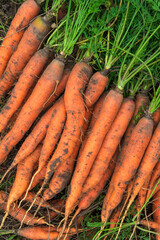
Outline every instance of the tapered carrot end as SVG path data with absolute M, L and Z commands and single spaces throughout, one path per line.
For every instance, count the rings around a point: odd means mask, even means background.
M 13 167 L 11 163 L 11 166 L 10 166 L 2 177 L 0 181 L 0 185 L 1 184 L 6 176 L 10 171 Z
M 0 230 L 2 228 L 9 213 L 9 209 L 8 209 L 5 214 L 2 220 L 0 227 Z

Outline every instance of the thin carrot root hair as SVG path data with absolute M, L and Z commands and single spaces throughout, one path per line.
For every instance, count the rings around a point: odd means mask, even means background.
M 2 183 L 4 179 L 7 175 L 12 169 L 13 168 L 12 163 L 2 177 L 0 181 L 0 185 Z
M 9 214 L 9 209 L 10 208 L 6 209 L 6 212 L 2 220 L 0 227 L 0 230 L 4 225 L 5 221 Z
M 82 208 L 78 208 L 74 215 L 73 216 L 68 226 L 66 233 L 64 237 L 64 240 L 65 240 L 68 235 L 69 232 L 72 224 L 73 224 L 73 222 L 79 213 L 80 213 L 81 209 Z
M 30 206 L 26 212 L 26 213 L 23 218 L 21 222 L 21 224 L 19 229 L 21 229 L 22 226 L 25 218 L 27 214 L 31 209 L 36 201 L 38 196 L 39 196 L 43 189 L 45 184 L 45 183 L 44 181 L 41 187 L 33 200 L 32 204 Z M 28 224 L 31 220 L 30 220 L 26 223 Z
M 61 231 L 59 232 L 59 235 L 58 235 L 57 240 L 60 240 L 66 228 L 66 225 L 67 225 L 67 220 L 68 220 L 69 215 L 66 215 L 63 220 L 63 218 L 59 225 L 59 224 L 57 229 L 59 228 L 62 222 L 64 221 L 64 223 Z M 66 237 L 68 237 L 66 236 Z M 57 230 L 58 231 L 58 230 Z
M 22 203 L 26 198 L 30 189 L 35 177 L 35 176 L 41 171 L 37 170 L 32 177 L 32 178 L 28 187 L 26 190 L 26 192 L 23 198 L 23 200 L 22 198 L 19 204 L 18 207 L 20 207 Z

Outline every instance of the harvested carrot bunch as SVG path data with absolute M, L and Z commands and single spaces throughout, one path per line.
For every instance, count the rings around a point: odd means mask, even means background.
M 96 240 L 105 239 L 122 239 L 121 228 L 125 239 L 132 239 L 137 228 L 140 236 L 144 235 L 147 239 L 147 227 L 154 230 L 149 233 L 159 239 L 160 232 L 159 202 L 160 194 L 160 102 L 159 57 L 160 53 L 159 40 L 159 20 L 160 15 L 155 3 L 151 11 L 151 1 L 145 1 L 68 0 L 45 1 L 41 0 L 26 0 L 19 8 L 0 46 L 0 102 L 0 205 L 1 209 L 0 236 L 9 234 L 12 240 L 17 234 L 22 239 L 92 239 Z M 149 210 L 144 207 L 149 204 Z M 9 227 L 12 220 L 12 228 Z M 144 233 L 142 226 L 146 229 Z

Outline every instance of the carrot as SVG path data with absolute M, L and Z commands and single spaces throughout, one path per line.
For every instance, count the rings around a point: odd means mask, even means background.
M 124 135 L 123 142 L 122 141 L 123 149 L 124 153 L 126 150 L 124 149 L 127 148 L 132 132 L 136 124 L 136 123 L 135 119 L 139 112 L 144 112 L 144 111 L 148 105 L 149 103 L 149 96 L 145 93 L 147 92 L 141 92 L 136 95 L 135 104 L 135 109 L 133 117 Z M 124 148 L 124 146 L 125 146 L 127 147 Z
M 140 211 L 145 203 L 148 189 L 149 187 L 149 181 L 146 181 L 140 190 L 138 194 L 136 199 L 135 200 L 135 207 L 138 213 Z
M 2 43 L 0 47 L 0 53 L 1 51 L 0 58 L 0 77 L 1 77 L 11 56 L 17 47 L 18 44 L 24 33 L 25 29 L 32 19 L 37 16 L 40 10 L 40 6 L 33 0 L 26 0 L 19 8 L 11 23 L 8 31 L 5 38 Z
M 48 99 L 44 105 L 44 109 L 45 111 L 48 107 L 52 107 L 51 106 L 58 97 L 62 94 L 65 89 L 70 73 L 71 72 L 70 69 L 66 68 L 67 69 L 64 69 L 63 75 L 61 80 L 54 94 L 51 95 Z
M 25 192 L 29 184 L 30 180 L 31 179 L 34 165 L 35 165 L 39 158 L 41 149 L 42 147 L 43 146 L 39 145 L 34 152 L 25 159 L 18 164 L 17 169 L 16 176 L 12 187 L 9 194 L 7 201 L 6 209 L 6 213 L 3 219 L 0 227 L 2 227 L 6 218 L 7 218 L 11 204 L 17 200 L 18 200 L 21 195 Z
M 118 146 L 122 138 L 133 115 L 135 107 L 135 105 L 134 101 L 130 98 L 125 98 L 127 99 L 124 99 L 122 104 L 116 117 L 113 122 L 111 127 L 105 137 L 103 143 L 95 160 L 93 164 L 88 177 L 83 188 L 82 192 L 87 192 L 87 190 L 91 189 L 98 184 L 100 176 L 103 176 L 106 171 L 108 167 L 108 165 Z
M 80 138 L 77 142 L 76 146 L 72 155 L 59 166 L 56 170 L 50 182 L 49 187 L 49 188 L 44 191 L 43 198 L 44 200 L 48 200 L 52 198 L 57 194 L 63 190 L 67 185 L 68 184 L 72 174 L 75 161 L 81 143 L 81 139 Z M 85 118 L 85 123 L 84 123 L 82 131 L 83 135 L 85 135 L 90 117 L 92 112 L 91 113 L 91 109 L 88 111 L 86 111 Z
M 121 202 L 123 194 L 130 180 L 131 180 L 135 173 L 139 165 L 145 151 L 151 138 L 153 129 L 153 121 L 150 117 L 146 116 L 142 118 L 141 118 L 134 129 L 133 130 L 128 146 L 126 153 L 123 156 L 123 160 L 121 157 L 121 153 L 120 155 L 114 172 L 105 198 L 103 204 L 101 216 L 102 222 L 106 222 L 115 208 Z
M 160 224 L 155 222 L 142 219 L 140 222 L 140 224 L 145 225 L 143 226 L 149 227 L 155 229 L 155 230 L 160 229 Z
M 56 199 L 52 201 L 51 202 L 51 203 L 54 207 L 55 208 L 60 211 L 63 211 L 65 207 L 64 202 L 64 200 L 62 199 L 57 199 L 59 200 Z M 51 220 L 52 219 L 56 217 L 57 215 L 58 217 L 58 213 L 54 211 L 50 211 L 48 212 L 47 210 L 45 216 L 49 219 Z
M 153 116 L 154 126 L 154 130 L 160 121 L 160 108 L 159 108 L 154 112 L 152 118 Z
M 47 168 L 47 165 L 45 165 L 41 170 L 39 173 L 37 173 L 30 187 L 30 190 L 32 190 L 37 184 L 41 182 L 41 180 L 43 180 L 45 176 Z
M 94 126 L 83 150 L 83 151 L 79 157 L 77 163 L 71 182 L 70 192 L 66 202 L 65 211 L 65 216 L 64 229 L 69 215 L 72 211 L 73 211 L 77 204 L 82 191 L 82 187 L 85 182 L 86 179 L 92 166 L 94 160 L 102 144 L 103 140 L 105 136 L 109 130 L 114 119 L 121 105 L 123 98 L 123 94 L 122 96 L 121 92 L 115 90 L 111 90 L 107 95 L 104 101 L 103 106 L 100 113 L 98 118 Z
M 109 222 L 110 220 L 110 228 L 111 230 L 116 227 L 118 227 L 117 222 L 118 224 L 119 220 L 123 207 L 123 204 L 122 203 L 118 205 L 115 209 L 111 215 Z
M 72 174 L 76 156 L 77 156 L 78 151 L 81 143 L 81 139 L 79 139 L 75 147 L 74 151 L 71 156 L 60 165 L 56 170 L 50 182 L 49 187 L 49 188 L 44 191 L 42 202 L 39 204 L 39 208 L 37 209 L 35 214 L 37 213 L 43 202 L 43 200 L 46 201 L 52 198 L 64 189 L 68 183 Z M 84 135 L 87 129 L 87 128 L 91 114 L 92 111 L 90 107 L 90 110 L 87 110 L 85 116 L 85 122 L 83 126 L 82 133 L 82 135 Z
M 63 98 L 59 98 L 56 103 L 46 112 L 44 114 L 39 121 L 35 126 L 32 131 L 25 140 L 22 145 L 17 154 L 15 158 L 15 162 L 21 161 L 23 159 L 31 153 L 35 148 L 42 140 L 45 136 L 49 126 L 53 111 L 63 111 L 64 106 L 62 102 L 63 102 Z
M 159 191 L 153 196 L 152 209 L 153 213 L 153 217 L 154 221 L 160 224 L 160 191 Z
M 101 70 L 103 71 L 97 72 L 91 77 L 91 78 L 87 87 L 84 95 L 85 99 L 86 106 L 89 107 L 93 105 L 97 100 L 104 90 L 108 82 L 108 78 L 107 75 L 108 71 L 105 69 Z
M 63 97 L 62 96 L 58 102 L 57 107 L 56 106 L 53 110 L 51 119 L 49 125 L 44 141 L 41 153 L 39 160 L 39 166 L 37 172 L 39 172 L 45 165 L 50 156 L 54 149 L 59 139 L 65 123 L 66 117 L 66 111 L 65 109 Z
M 160 175 L 160 161 L 158 161 L 154 168 L 152 173 L 151 176 L 150 180 L 149 187 L 147 194 L 147 200 L 148 198 L 151 194 L 155 185 L 156 181 L 156 179 L 157 181 Z
M 141 220 L 140 223 L 148 227 L 154 228 L 157 232 L 158 234 L 156 235 L 156 239 L 159 240 L 160 238 L 160 207 L 159 209 L 160 203 L 160 191 L 159 191 L 154 195 L 152 205 L 153 216 L 154 222 L 150 221 Z
M 0 163 L 4 162 L 4 161 L 6 157 L 15 145 L 21 140 L 24 135 L 29 129 L 34 121 L 42 110 L 44 104 L 48 98 L 54 90 L 58 84 L 62 77 L 63 70 L 64 66 L 63 62 L 57 58 L 52 61 L 47 67 L 43 73 L 41 77 L 37 83 L 31 95 L 27 101 L 24 105 L 13 127 L 9 133 L 3 138 L 0 144 Z M 13 160 L 14 165 L 15 164 L 15 160 Z
M 98 117 L 103 104 L 103 102 L 106 96 L 106 92 L 103 92 L 105 93 L 101 95 L 101 96 L 96 103 L 93 111 L 92 117 L 90 122 L 86 133 L 80 149 L 79 154 L 80 155 L 83 150 L 86 143 L 94 125 Z
M 23 101 L 29 91 L 29 90 L 40 75 L 49 58 L 49 48 L 45 48 L 36 52 L 32 58 L 30 60 L 24 69 L 21 75 L 12 92 L 10 97 L 5 105 L 2 109 L 0 113 L 0 132 L 4 129 L 15 111 L 19 108 Z
M 25 215 L 26 215 L 25 219 L 24 218 L 24 223 L 27 224 L 27 223 L 30 219 L 29 225 L 40 224 L 44 224 L 46 223 L 43 219 L 33 218 L 33 215 L 30 213 L 28 213 L 26 214 L 26 210 L 22 208 L 19 208 L 17 204 L 18 203 L 13 203 L 9 211 L 9 214 L 14 218 L 20 222 L 21 222 Z M 4 191 L 0 191 L 0 204 L 3 210 L 6 211 L 7 206 L 6 201 L 6 193 Z
M 142 159 L 141 163 L 136 174 L 136 176 L 134 182 L 134 187 L 133 187 L 131 196 L 127 206 L 126 211 L 128 210 L 138 193 L 145 182 L 147 182 L 148 178 L 149 178 L 154 167 L 158 161 L 160 157 L 160 122 L 154 132 L 149 144 Z
M 99 183 L 96 185 L 91 189 L 90 189 L 84 193 L 83 194 L 80 201 L 78 205 L 78 209 L 77 210 L 72 218 L 68 227 L 67 233 L 68 233 L 71 226 L 74 220 L 81 211 L 87 209 L 98 197 L 101 193 L 107 182 L 111 176 L 114 170 L 115 164 L 116 166 L 116 161 L 118 153 L 118 151 L 117 150 L 113 158 L 110 162 L 107 170 L 103 176 L 100 179 Z
M 43 145 L 39 159 L 38 169 L 37 170 L 34 174 L 27 189 L 26 194 L 27 195 L 30 188 L 30 186 L 31 186 L 35 176 L 40 172 L 45 165 L 50 156 L 54 150 L 55 147 L 59 139 L 64 126 L 65 121 L 66 117 L 66 112 L 64 104 L 63 98 L 62 96 L 58 102 L 58 105 L 54 108 L 48 129 L 44 140 Z
M 21 72 L 31 57 L 37 50 L 46 35 L 49 31 L 50 30 L 50 26 L 49 21 L 45 18 L 47 17 L 39 17 L 33 21 L 29 27 L 25 32 L 16 50 L 11 57 L 3 74 L 0 80 L 0 98 L 2 98 L 8 91 L 12 86 L 19 76 Z
M 82 131 L 83 123 L 84 125 L 85 108 L 83 99 L 82 94 L 86 84 L 92 72 L 92 70 L 90 66 L 84 62 L 80 62 L 76 64 L 72 70 L 68 80 L 64 96 L 64 101 L 67 114 L 67 119 L 65 125 L 65 127 L 58 145 L 57 148 L 49 162 L 47 166 L 46 177 L 45 175 L 44 185 L 49 180 L 54 170 L 64 161 L 72 154 L 76 145 L 77 141 L 80 137 Z
M 36 227 L 29 227 L 31 228 L 27 227 L 29 228 L 23 228 L 18 230 L 17 233 L 19 235 L 26 238 L 34 240 L 57 240 L 58 234 L 59 236 L 59 231 L 58 233 L 55 228 L 53 231 L 51 227 L 51 231 L 48 227 L 46 231 L 46 228 Z M 68 235 L 67 240 L 71 239 L 70 238 Z M 61 240 L 64 239 L 63 235 L 61 239 Z

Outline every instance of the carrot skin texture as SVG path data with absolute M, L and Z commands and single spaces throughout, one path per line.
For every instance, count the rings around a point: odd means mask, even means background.
M 56 105 L 58 106 L 53 109 L 52 115 L 46 135 L 44 140 L 42 149 L 41 154 L 39 159 L 39 163 L 38 170 L 39 171 L 44 167 L 46 163 L 53 151 L 59 139 L 65 123 L 66 117 L 66 112 L 64 104 L 64 100 L 62 96 L 59 101 L 58 101 Z
M 135 104 L 133 100 L 129 98 L 125 98 L 127 99 L 124 99 L 117 115 L 113 122 L 111 127 L 105 137 L 103 141 L 102 145 L 96 158 L 93 164 L 88 177 L 86 181 L 82 191 L 86 192 L 87 190 L 91 189 L 97 185 L 99 181 L 99 176 L 103 176 L 107 169 L 110 161 L 114 154 L 123 136 L 132 117 L 135 109 Z
M 50 96 L 44 106 L 44 110 L 45 110 L 49 107 L 51 107 L 56 99 L 62 94 L 65 89 L 69 76 L 71 71 L 70 70 L 66 68 L 67 69 L 64 69 L 63 75 L 61 80 L 55 91 L 55 93 Z
M 56 230 L 51 230 L 49 233 L 49 228 L 47 231 L 45 228 L 37 227 L 31 227 L 33 228 L 29 227 L 31 228 L 23 228 L 18 230 L 17 233 L 19 235 L 26 238 L 34 240 L 57 240 L 58 234 L 59 236 L 59 232 L 56 232 Z M 69 236 L 65 239 L 69 240 L 70 238 Z M 63 237 L 59 239 L 61 239 L 61 240 L 65 238 Z
M 41 43 L 41 42 L 46 35 L 49 31 L 50 30 L 50 26 L 48 22 L 43 18 L 39 17 L 33 21 L 29 27 L 25 32 L 16 50 L 11 57 L 3 74 L 0 80 L 0 98 L 4 96 L 9 90 L 12 86 L 19 76 L 21 72 L 31 57 L 37 50 Z M 23 53 L 23 57 L 22 59 L 22 55 Z
M 85 111 L 85 107 L 82 94 L 88 80 L 92 73 L 92 69 L 89 65 L 84 62 L 80 62 L 75 65 L 70 74 L 66 87 L 64 97 L 64 101 L 67 114 L 67 119 L 65 125 L 65 127 L 58 145 L 56 150 L 53 155 L 47 166 L 47 170 L 45 180 L 46 183 L 50 178 L 53 172 L 57 167 L 71 155 L 81 134 L 81 131 L 83 127 L 84 121 Z
M 47 62 L 49 58 L 49 50 L 47 47 L 36 52 L 33 57 L 32 56 L 30 60 L 24 69 L 15 86 L 11 93 L 11 95 L 4 107 L 2 109 L 0 113 L 0 132 L 5 128 L 10 119 L 14 113 L 19 108 L 30 89 L 40 75 Z
M 21 222 L 23 218 L 26 213 L 26 210 L 22 208 L 19 208 L 17 204 L 18 203 L 14 203 L 11 207 L 9 211 L 9 215 L 10 215 L 14 218 L 20 222 Z M 45 221 L 43 219 L 33 218 L 33 215 L 32 214 L 28 212 L 25 219 L 24 218 L 24 223 L 27 224 L 32 225 L 39 224 L 45 224 Z M 6 203 L 6 193 L 2 191 L 0 191 L 0 204 L 4 211 L 6 211 L 7 204 Z M 27 223 L 28 221 L 29 220 L 30 220 L 29 223 Z
M 121 105 L 123 99 L 123 95 L 119 92 L 115 90 L 111 90 L 107 95 L 104 101 L 103 106 L 100 113 L 98 118 L 85 145 L 83 151 L 79 157 L 77 161 L 76 167 L 71 181 L 71 190 L 66 202 L 66 204 L 65 213 L 67 218 L 69 215 L 73 210 L 73 209 L 77 204 L 82 191 L 82 187 L 88 175 L 94 161 L 98 152 L 99 151 L 105 136 L 109 130 L 114 119 Z M 78 185 L 78 190 L 77 188 Z
M 148 198 L 152 192 L 156 182 L 156 179 L 157 181 L 160 175 L 160 161 L 158 161 L 154 168 L 152 173 L 151 176 L 149 184 L 149 188 L 147 194 L 147 200 Z
M 17 170 L 14 182 L 10 191 L 7 202 L 7 208 L 9 211 L 10 204 L 19 199 L 26 190 L 29 184 L 30 180 L 31 179 L 34 166 L 38 161 L 40 154 L 42 146 L 40 145 L 39 145 L 34 152 L 25 159 L 20 162 L 17 166 Z
M 153 113 L 152 117 L 153 117 L 154 124 L 154 128 L 155 130 L 157 126 L 160 121 L 160 108 L 159 108 Z
M 127 148 L 132 132 L 136 124 L 135 119 L 136 116 L 141 109 L 144 113 L 145 108 L 148 106 L 149 102 L 149 96 L 143 93 L 140 93 L 136 95 L 135 104 L 135 109 L 133 117 L 125 133 L 124 138 L 122 144 L 124 153 L 126 150 L 124 148 L 125 145 L 126 147 Z
M 103 103 L 104 100 L 106 96 L 106 91 L 105 93 L 101 95 L 101 96 L 96 103 L 94 108 L 93 110 L 92 117 L 90 122 L 86 133 L 80 149 L 79 154 L 80 155 L 83 150 L 86 143 L 94 125 L 98 117 L 102 107 Z
M 25 140 L 22 145 L 17 154 L 15 158 L 15 162 L 21 161 L 23 159 L 31 153 L 36 147 L 44 138 L 47 132 L 52 115 L 53 111 L 54 111 L 61 106 L 63 109 L 63 105 L 61 103 L 63 100 L 58 99 L 57 102 L 46 111 L 39 121 L 35 126 L 32 131 Z
M 132 190 L 131 198 L 129 202 L 129 205 L 131 205 L 141 188 L 145 183 L 150 176 L 152 171 L 154 167 L 158 161 L 160 157 L 160 123 L 159 123 L 153 134 L 149 144 L 142 159 L 141 163 L 136 174 L 136 177 L 134 182 L 134 186 Z
M 6 157 L 15 145 L 21 140 L 24 135 L 29 129 L 36 118 L 42 110 L 43 109 L 43 105 L 54 90 L 56 86 L 60 81 L 62 77 L 64 67 L 64 63 L 58 59 L 54 59 L 47 67 L 43 73 L 41 77 L 37 83 L 31 95 L 27 101 L 24 105 L 13 127 L 9 133 L 5 136 L 1 142 L 0 147 L 0 164 L 4 161 Z M 15 162 L 15 160 L 12 161 Z
M 50 182 L 49 187 L 49 188 L 44 191 L 43 198 L 44 200 L 48 200 L 52 198 L 66 187 L 70 180 L 71 176 L 72 175 L 76 157 L 78 153 L 81 142 L 81 139 L 79 139 L 75 147 L 74 151 L 71 156 L 60 165 L 56 170 Z M 92 110 L 90 107 L 90 110 L 86 111 L 85 118 L 85 122 L 83 126 L 82 132 L 83 136 L 84 136 L 87 129 L 90 117 L 91 117 Z
M 138 167 L 151 138 L 153 129 L 153 120 L 147 117 L 142 117 L 139 121 L 133 131 L 125 154 L 123 156 L 123 160 L 121 157 L 122 154 L 119 155 L 118 161 L 114 172 L 105 198 L 103 204 L 101 216 L 102 222 L 106 222 L 109 218 L 112 212 L 118 205 L 121 201 L 123 196 L 123 194 L 130 180 L 131 180 L 135 173 Z
M 30 190 L 32 190 L 37 184 L 41 182 L 41 180 L 43 180 L 45 176 L 47 168 L 47 165 L 46 165 L 40 170 L 42 171 L 38 172 L 34 178 L 34 179 L 30 187 Z
M 98 99 L 104 90 L 108 82 L 107 71 L 105 70 L 103 70 L 99 72 L 94 73 L 89 82 L 84 95 L 85 99 L 86 106 L 89 107 L 93 105 Z
M 1 77 L 4 71 L 11 56 L 17 47 L 17 46 L 19 42 L 22 37 L 25 30 L 24 28 L 26 28 L 29 23 L 33 18 L 37 16 L 40 10 L 40 6 L 33 0 L 27 0 L 20 6 L 16 14 L 11 23 L 8 31 L 0 47 L 0 53 L 1 51 L 0 58 L 0 77 Z

